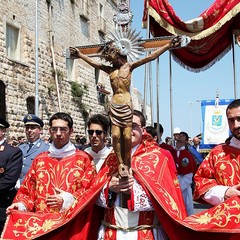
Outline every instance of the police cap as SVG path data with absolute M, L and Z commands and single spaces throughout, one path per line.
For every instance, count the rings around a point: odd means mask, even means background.
M 35 115 L 31 114 L 27 114 L 24 118 L 23 121 L 26 127 L 26 125 L 37 125 L 41 127 L 45 126 L 44 125 L 43 121 L 38 117 Z

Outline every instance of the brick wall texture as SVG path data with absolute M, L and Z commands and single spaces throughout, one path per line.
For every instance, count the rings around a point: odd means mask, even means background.
M 38 23 L 35 22 L 36 16 L 36 1 L 32 0 L 9 0 L 1 2 L 0 15 L 0 81 L 5 85 L 5 96 L 0 96 L 3 103 L 3 98 L 5 98 L 6 111 L 5 115 L 11 126 L 9 130 L 9 135 L 17 137 L 24 134 L 24 130 L 22 120 L 24 115 L 28 113 L 27 106 L 27 98 L 35 96 L 35 81 L 36 77 L 35 64 L 35 49 L 36 25 L 38 29 L 38 79 L 39 115 L 43 120 L 45 124 L 43 131 L 43 135 L 48 135 L 48 121 L 50 116 L 54 113 L 59 111 L 59 101 L 61 104 L 61 111 L 69 113 L 73 117 L 75 134 L 85 134 L 85 127 L 84 120 L 78 105 L 73 101 L 73 97 L 71 93 L 71 82 L 75 81 L 81 84 L 87 85 L 87 90 L 83 96 L 83 102 L 86 106 L 86 110 L 91 114 L 96 113 L 107 113 L 107 108 L 98 103 L 96 84 L 95 69 L 86 64 L 81 60 L 75 60 L 74 67 L 74 73 L 70 79 L 66 66 L 65 50 L 71 46 L 95 44 L 101 43 L 105 35 L 114 28 L 113 16 L 116 11 L 116 1 L 110 0 L 88 0 L 89 6 L 88 11 L 88 15 L 81 17 L 83 10 L 81 4 L 82 0 L 54 0 L 48 1 L 44 0 L 38 1 Z M 19 29 L 20 60 L 11 59 L 7 54 L 6 43 L 6 32 L 7 26 L 12 26 Z M 105 19 L 107 32 L 99 32 L 99 25 L 100 5 L 104 6 L 102 15 Z M 104 85 L 107 91 L 112 92 L 107 74 L 101 73 L 99 81 Z M 59 96 L 57 93 L 57 89 L 55 72 L 58 78 Z M 54 60 L 57 68 L 54 71 Z

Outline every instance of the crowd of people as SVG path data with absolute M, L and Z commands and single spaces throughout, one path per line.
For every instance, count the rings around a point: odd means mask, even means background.
M 6 142 L 6 130 L 10 127 L 7 121 L 0 119 L 0 157 L 1 161 L 0 170 L 0 224 L 3 239 L 24 239 L 28 238 L 61 239 L 64 233 L 67 239 L 109 239 L 113 240 L 126 239 L 158 239 L 162 240 L 189 239 L 210 239 L 214 236 L 221 240 L 235 232 L 233 239 L 239 239 L 239 225 L 226 222 L 222 229 L 213 231 L 199 226 L 188 224 L 194 215 L 194 220 L 201 217 L 194 214 L 193 199 L 214 206 L 227 202 L 233 212 L 234 202 L 240 196 L 239 185 L 240 111 L 240 98 L 230 103 L 226 111 L 229 127 L 232 137 L 228 142 L 216 146 L 204 160 L 199 152 L 200 139 L 196 136 L 190 143 L 188 134 L 178 128 L 174 129 L 173 139 L 162 140 L 164 130 L 162 125 L 146 126 L 145 116 L 139 111 L 133 110 L 131 138 L 131 165 L 127 177 L 122 177 L 119 173 L 119 164 L 115 153 L 109 141 L 111 121 L 108 117 L 101 114 L 92 115 L 88 120 L 87 125 L 88 140 L 85 136 L 76 135 L 75 142 L 71 141 L 74 131 L 72 118 L 69 114 L 60 112 L 53 114 L 49 120 L 49 133 L 51 141 L 45 141 L 40 138 L 44 124 L 40 118 L 31 114 L 26 115 L 23 120 L 27 140 L 15 147 Z M 182 234 L 181 238 L 172 228 L 174 227 Z M 231 229 L 227 229 L 228 223 Z

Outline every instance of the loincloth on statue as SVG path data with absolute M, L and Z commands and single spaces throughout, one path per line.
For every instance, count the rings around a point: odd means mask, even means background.
M 122 104 L 110 103 L 110 117 L 112 124 L 121 127 L 131 127 L 132 125 L 133 110 L 132 109 L 132 102 L 130 101 L 125 104 Z

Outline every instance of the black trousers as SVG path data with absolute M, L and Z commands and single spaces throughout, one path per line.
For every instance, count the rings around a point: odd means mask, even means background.
M 11 205 L 15 196 L 17 192 L 18 191 L 14 188 L 13 188 L 9 190 L 0 190 L 0 235 L 2 231 L 6 220 L 6 208 Z

